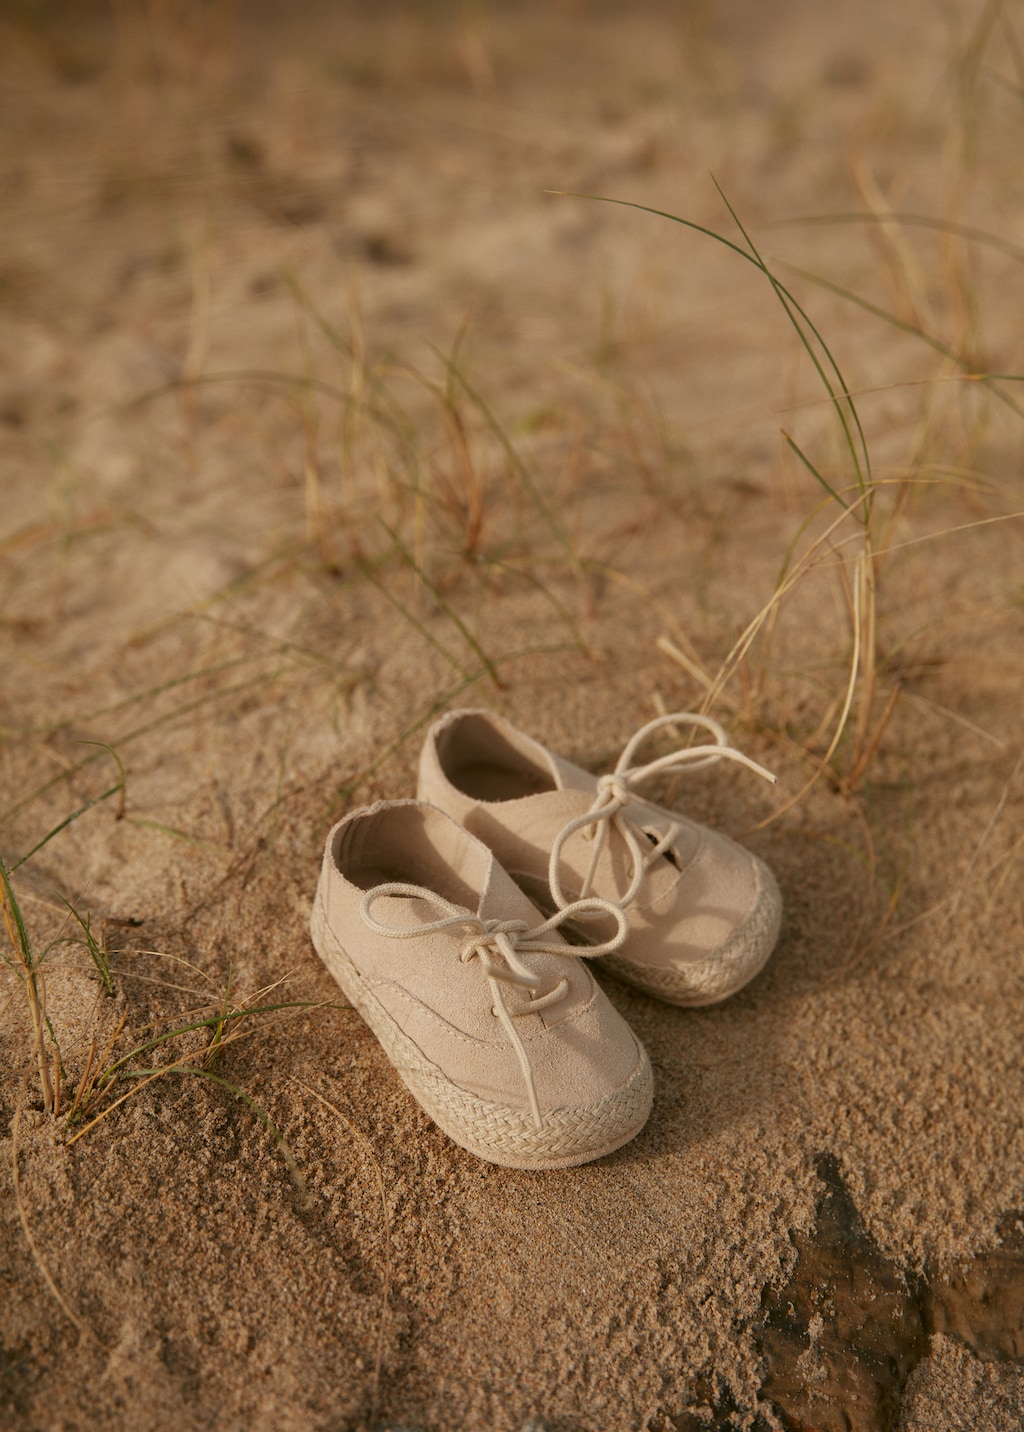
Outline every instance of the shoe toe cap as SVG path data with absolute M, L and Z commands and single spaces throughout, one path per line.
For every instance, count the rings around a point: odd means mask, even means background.
M 676 881 L 656 899 L 629 911 L 634 929 L 625 955 L 610 956 L 604 964 L 631 982 L 670 1002 L 689 1005 L 713 1004 L 738 990 L 760 971 L 775 946 L 781 922 L 782 900 L 774 875 L 758 857 L 724 837 L 704 831 L 697 850 Z

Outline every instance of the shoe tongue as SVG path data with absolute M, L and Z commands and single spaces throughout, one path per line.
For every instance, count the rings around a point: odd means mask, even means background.
M 545 752 L 557 790 L 582 790 L 592 797 L 595 787 L 595 780 L 594 776 L 570 762 L 550 752 Z
M 510 920 L 524 920 L 530 928 L 542 923 L 544 917 L 498 862 L 492 858 L 486 880 L 484 884 L 477 913 L 481 919 Z

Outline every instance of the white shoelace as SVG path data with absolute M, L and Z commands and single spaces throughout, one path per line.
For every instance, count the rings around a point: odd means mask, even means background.
M 619 950 L 628 935 L 628 921 L 618 905 L 596 897 L 587 897 L 570 903 L 532 930 L 523 920 L 484 920 L 454 905 L 426 888 L 392 881 L 367 891 L 360 904 L 360 915 L 369 929 L 379 935 L 403 940 L 446 930 L 461 930 L 466 935 L 458 957 L 464 964 L 477 957 L 487 978 L 494 1001 L 492 1012 L 501 1022 L 516 1053 L 525 1082 L 531 1114 L 537 1129 L 543 1126 L 532 1066 L 514 1020 L 549 1008 L 565 996 L 570 984 L 564 977 L 548 993 L 532 999 L 521 1009 L 510 1010 L 506 1005 L 502 986 L 511 984 L 535 991 L 543 981 L 521 961 L 519 954 L 541 953 L 564 957 L 595 957 Z M 370 913 L 377 900 L 391 896 L 420 899 L 446 913 L 440 919 L 406 928 L 385 925 L 374 919 Z M 599 915 L 609 915 L 616 923 L 616 935 L 603 943 L 582 948 L 546 941 L 542 938 L 565 921 Z
M 611 902 L 623 911 L 637 895 L 649 865 L 671 846 L 683 828 L 680 823 L 671 823 L 666 833 L 651 846 L 640 832 L 621 813 L 635 796 L 635 787 L 655 774 L 690 772 L 724 759 L 739 762 L 774 784 L 777 779 L 774 774 L 730 745 L 728 735 L 718 722 L 706 715 L 682 712 L 656 718 L 639 729 L 625 747 L 612 774 L 598 778 L 598 794 L 590 810 L 566 824 L 554 841 L 549 864 L 549 884 L 554 901 L 564 914 L 573 906 L 563 892 L 559 868 L 562 851 L 568 839 L 582 830 L 584 839 L 594 839 L 594 847 L 579 899 L 588 899 L 594 875 L 610 829 L 617 831 L 627 845 L 631 863 L 630 883 L 625 894 Z M 669 725 L 701 727 L 713 734 L 715 743 L 680 749 L 642 765 L 630 765 L 638 746 L 656 731 Z

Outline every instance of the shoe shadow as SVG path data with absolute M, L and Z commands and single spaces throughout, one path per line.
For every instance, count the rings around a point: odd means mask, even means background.
M 838 832 L 818 829 L 811 838 L 804 831 L 776 832 L 771 839 L 749 843 L 772 866 L 783 892 L 784 910 L 779 940 L 765 967 L 747 987 L 721 1003 L 701 1008 L 677 1008 L 648 996 L 601 969 L 599 959 L 591 966 L 613 1003 L 646 1046 L 655 1072 L 655 1107 L 644 1131 L 629 1145 L 602 1162 L 608 1166 L 709 1146 L 732 1127 L 764 1119 L 765 1110 L 778 1110 L 780 1118 L 798 1108 L 817 1059 L 815 1041 L 821 1039 L 821 1057 L 826 1057 L 827 1032 L 822 1024 L 808 1024 L 808 1011 L 823 1001 L 842 1007 L 857 979 L 872 962 L 884 905 L 867 881 L 860 861 Z
M 858 1000 L 857 985 L 848 973 L 857 923 L 849 915 L 857 860 L 841 842 L 780 831 L 756 845 L 777 875 L 784 899 L 783 923 L 775 952 L 752 984 L 721 1004 L 699 1009 L 674 1008 L 627 986 L 592 962 L 597 979 L 649 1052 L 655 1075 L 654 1107 L 645 1128 L 625 1147 L 592 1163 L 561 1170 L 525 1171 L 483 1164 L 454 1146 L 417 1111 L 404 1114 L 398 1096 L 378 1111 L 384 1126 L 394 1117 L 395 1198 L 415 1235 L 408 1257 L 422 1261 L 422 1285 L 407 1276 L 401 1311 L 413 1345 L 462 1362 L 479 1382 L 484 1374 L 520 1425 L 534 1405 L 543 1405 L 551 1429 L 577 1427 L 581 1378 L 594 1397 L 605 1399 L 608 1426 L 635 1425 L 635 1407 L 664 1387 L 665 1406 L 681 1419 L 689 1400 L 711 1403 L 694 1378 L 746 1347 L 763 1289 L 779 1279 L 794 1228 L 807 1227 L 819 1192 L 813 1164 L 828 1113 L 812 1085 L 828 1083 L 829 1064 L 843 1057 L 844 1006 Z M 517 1330 L 515 1341 L 494 1345 L 495 1316 Z M 412 1374 L 395 1367 L 396 1408 Z M 437 1289 L 444 1284 L 444 1314 L 437 1317 Z

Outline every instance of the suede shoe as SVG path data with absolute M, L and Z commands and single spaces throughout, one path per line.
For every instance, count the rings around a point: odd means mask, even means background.
M 419 796 L 448 812 L 492 849 L 504 868 L 542 911 L 563 910 L 575 938 L 589 939 L 567 913 L 573 901 L 595 895 L 620 907 L 629 917 L 630 935 L 625 949 L 607 954 L 603 966 L 648 993 L 678 1005 L 697 1006 L 719 1002 L 746 984 L 763 966 L 777 941 L 783 902 L 769 868 L 752 853 L 710 828 L 637 797 L 636 786 L 655 774 L 691 770 L 725 759 L 743 763 L 774 783 L 775 777 L 731 746 L 722 727 L 711 718 L 680 712 L 648 722 L 628 743 L 612 774 L 598 778 L 549 750 L 490 710 L 455 710 L 440 719 L 429 730 L 420 758 Z M 640 766 L 632 763 L 640 743 L 666 726 L 704 728 L 714 741 L 689 747 Z
M 620 909 L 594 897 L 579 900 L 546 920 L 510 878 L 490 850 L 443 811 L 418 801 L 381 802 L 343 818 L 328 836 L 311 924 L 313 942 L 323 962 L 373 1031 L 404 1082 L 429 1115 L 453 1140 L 483 1160 L 516 1168 L 539 1169 L 575 1166 L 613 1151 L 640 1132 L 651 1108 L 653 1080 L 646 1052 L 577 955 L 611 954 L 621 946 L 628 928 Z M 609 931 L 609 937 L 587 951 L 564 942 L 556 927 L 568 920 Z

